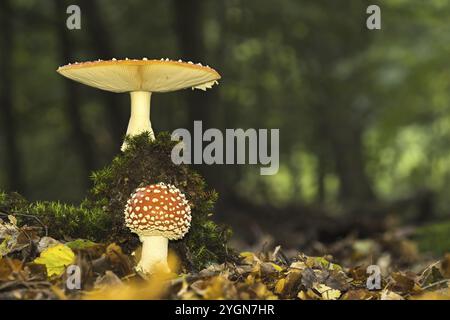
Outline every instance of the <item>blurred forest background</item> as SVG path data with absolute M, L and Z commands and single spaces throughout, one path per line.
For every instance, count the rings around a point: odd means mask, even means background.
M 90 171 L 106 166 L 119 150 L 129 117 L 129 95 L 104 92 L 64 79 L 54 71 L 68 62 L 117 58 L 164 58 L 190 60 L 212 66 L 222 74 L 220 85 L 206 92 L 186 90 L 152 97 L 152 124 L 156 132 L 191 126 L 194 120 L 203 120 L 203 128 L 280 128 L 280 172 L 273 176 L 259 176 L 259 166 L 197 166 L 220 195 L 216 218 L 231 224 L 242 234 L 285 233 L 284 227 L 314 230 L 322 237 L 335 237 L 352 227 L 363 233 L 390 217 L 408 223 L 421 224 L 450 218 L 450 74 L 448 68 L 450 48 L 450 2 L 445 0 L 393 0 L 381 2 L 382 31 L 369 31 L 366 27 L 366 9 L 374 1 L 296 0 L 268 1 L 220 0 L 122 1 L 100 0 L 0 0 L 0 189 L 20 192 L 30 200 L 57 200 L 77 204 L 87 193 Z M 79 5 L 82 13 L 81 30 L 68 30 L 66 8 L 72 4 Z

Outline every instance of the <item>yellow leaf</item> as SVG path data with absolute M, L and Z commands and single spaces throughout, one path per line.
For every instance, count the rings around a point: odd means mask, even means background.
M 160 278 L 152 278 L 142 283 L 113 284 L 111 285 L 102 285 L 92 290 L 85 293 L 82 298 L 86 300 L 153 300 L 162 298 L 165 294 L 167 287 L 167 282 L 161 280 Z
M 342 267 L 336 264 L 329 262 L 326 258 L 322 257 L 308 257 L 306 261 L 306 265 L 311 268 L 317 267 L 321 267 L 325 268 L 329 270 L 342 270 Z
M 318 291 L 321 295 L 323 300 L 334 300 L 338 299 L 341 295 L 341 293 L 339 290 L 333 289 L 323 284 L 318 284 L 314 286 L 314 289 Z
M 413 296 L 413 300 L 450 300 L 450 288 L 446 288 L 448 289 L 442 289 L 434 291 L 428 292 L 426 292 L 418 296 L 414 297 Z
M 237 295 L 237 292 L 235 292 L 235 288 L 232 282 L 223 276 L 216 276 L 211 278 L 208 285 L 205 289 L 203 293 L 203 298 L 209 300 L 230 299 Z
M 296 261 L 291 264 L 289 268 L 295 270 L 289 270 L 288 272 L 296 271 L 299 270 L 301 271 L 307 268 L 307 266 L 304 262 Z
M 309 298 L 305 292 L 304 291 L 300 291 L 297 296 L 300 300 L 309 300 Z
M 245 284 L 249 285 L 253 285 L 255 282 L 255 278 L 251 273 L 250 276 L 249 274 L 245 280 Z
M 13 225 L 15 226 L 17 225 L 17 221 L 16 217 L 12 215 L 8 215 L 9 222 Z
M 252 265 L 254 263 L 259 261 L 259 260 L 255 255 L 254 253 L 250 252 L 242 252 L 241 251 L 240 256 L 243 257 L 243 261 L 244 263 Z
M 280 294 L 282 293 L 285 287 L 286 279 L 282 278 L 283 279 L 278 280 L 275 286 L 275 293 Z
M 251 274 L 254 274 L 252 275 L 257 276 L 261 274 L 261 264 L 259 263 L 257 263 L 253 265 L 251 270 Z
M 42 264 L 46 266 L 48 276 L 50 277 L 54 275 L 58 276 L 62 274 L 67 266 L 71 265 L 75 260 L 75 255 L 72 250 L 68 247 L 62 244 L 59 244 L 52 247 L 48 248 L 41 253 L 39 257 L 34 260 L 34 263 L 38 264 Z
M 392 291 L 385 289 L 381 292 L 380 300 L 404 300 L 404 298 L 398 294 Z
M 7 255 L 10 251 L 8 247 L 9 240 L 11 239 L 11 236 L 8 236 L 8 234 L 0 244 L 0 259 L 3 256 Z
M 249 257 L 253 257 L 254 255 L 254 253 L 247 251 L 243 251 L 245 252 L 241 252 L 240 255 L 241 256 L 244 258 Z
M 283 268 L 280 266 L 274 263 L 270 263 L 274 268 L 275 270 L 279 272 L 283 271 Z
M 306 290 L 308 291 L 300 291 L 297 296 L 299 299 L 304 300 L 320 300 L 320 296 L 318 296 L 315 292 L 310 289 Z
M 114 243 L 111 243 L 106 249 L 106 255 L 110 261 L 114 264 L 122 263 L 121 262 L 121 257 L 123 254 L 121 247 Z
M 256 283 L 252 288 L 252 289 L 255 293 L 257 297 L 257 299 L 262 299 L 275 300 L 279 298 L 273 294 L 267 287 L 266 285 L 260 282 L 258 283 Z

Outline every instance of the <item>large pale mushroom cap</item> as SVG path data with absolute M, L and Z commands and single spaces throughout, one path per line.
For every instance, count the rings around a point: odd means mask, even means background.
M 188 88 L 194 88 L 205 90 L 212 87 L 221 77 L 218 72 L 211 68 L 200 64 L 195 64 L 191 62 L 173 61 L 167 59 L 155 60 L 150 60 L 146 59 L 140 60 L 131 59 L 119 60 L 113 59 L 113 60 L 78 63 L 69 64 L 58 68 L 57 72 L 66 77 L 75 81 L 97 88 L 104 90 L 118 93 L 123 92 L 143 91 L 154 92 L 168 92 Z

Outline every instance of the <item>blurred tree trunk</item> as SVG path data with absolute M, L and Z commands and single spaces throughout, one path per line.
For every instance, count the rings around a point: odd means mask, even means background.
M 374 196 L 372 188 L 365 170 L 365 159 L 363 155 L 362 134 L 361 130 L 353 127 L 351 123 L 347 123 L 341 124 L 337 123 L 332 135 L 331 141 L 333 152 L 335 159 L 336 171 L 339 177 L 340 183 L 340 197 L 344 202 L 355 203 L 359 203 L 373 200 Z M 335 132 L 339 130 L 341 132 Z
M 0 108 L 2 123 L 1 123 L 3 131 L 5 143 L 5 147 L 3 151 L 5 158 L 8 189 L 24 193 L 24 187 L 21 169 L 21 162 L 18 144 L 18 136 L 13 106 L 13 72 L 12 68 L 13 60 L 12 56 L 13 54 L 13 10 L 9 0 L 1 0 L 0 3 L 0 91 Z
M 106 27 L 99 10 L 97 1 L 87 0 L 81 0 L 80 5 L 82 9 L 82 14 L 86 17 L 87 27 L 86 29 L 91 39 L 92 45 L 97 54 L 98 59 L 112 59 L 114 56 L 114 49 L 110 34 Z M 105 114 L 108 118 L 110 133 L 114 140 L 115 146 L 121 146 L 126 128 L 128 119 L 124 115 L 122 109 L 113 93 L 107 92 L 103 92 L 105 107 Z M 118 150 L 112 150 L 115 154 Z
M 318 155 L 326 164 L 326 168 L 334 169 L 339 181 L 339 197 L 343 203 L 357 206 L 366 202 L 374 200 L 374 194 L 370 180 L 365 170 L 366 160 L 364 155 L 363 134 L 365 119 L 364 108 L 355 100 L 356 92 L 364 95 L 365 91 L 370 90 L 365 81 L 370 73 L 362 66 L 354 67 L 346 78 L 336 76 L 337 69 L 348 61 L 363 54 L 370 44 L 373 36 L 364 26 L 367 1 L 351 3 L 344 5 L 338 2 L 329 2 L 319 5 L 316 1 L 310 0 L 308 5 L 320 7 L 325 12 L 335 12 L 318 20 L 305 16 L 304 19 L 309 29 L 316 31 L 303 38 L 298 47 L 299 60 L 304 62 L 308 67 L 305 73 L 311 92 L 321 92 L 311 96 L 310 102 L 312 115 L 315 123 L 314 144 L 321 146 Z M 322 184 L 320 193 L 319 198 L 325 198 L 325 186 Z M 344 40 L 337 43 L 329 40 L 337 35 Z M 325 172 L 319 172 L 320 179 L 324 182 Z M 330 24 L 335 26 L 332 30 L 328 29 Z M 347 17 L 356 17 L 351 19 Z
M 76 151 L 81 160 L 84 180 L 83 187 L 88 189 L 90 172 L 95 168 L 95 159 L 92 139 L 86 132 L 83 127 L 80 111 L 80 101 L 78 89 L 79 85 L 68 79 L 64 79 L 65 83 L 65 104 L 68 123 L 71 130 L 71 140 L 76 149 Z M 59 49 L 62 65 L 67 63 L 73 61 L 73 52 L 75 51 L 71 43 L 71 40 L 68 33 L 69 31 L 65 26 L 65 21 L 66 17 L 61 13 L 64 13 L 66 9 L 66 5 L 64 1 L 58 0 L 54 0 L 55 4 L 57 25 L 55 26 L 57 31 Z
M 324 158 L 323 154 L 324 153 L 320 151 L 319 150 L 318 155 L 317 178 L 317 197 L 316 199 L 317 203 L 321 204 L 325 203 L 326 199 L 326 193 L 325 180 L 327 171 L 326 164 L 327 163 Z
M 310 82 L 321 94 L 320 98 L 312 104 L 314 121 L 316 125 L 316 138 L 321 148 L 317 155 L 321 158 L 319 162 L 319 199 L 323 201 L 326 195 L 324 181 L 325 177 L 324 166 L 330 162 L 333 164 L 335 172 L 339 180 L 339 197 L 341 201 L 349 205 L 357 205 L 374 200 L 374 193 L 368 176 L 365 170 L 366 160 L 364 156 L 362 139 L 363 129 L 360 125 L 363 121 L 352 108 L 347 107 L 353 102 L 340 91 L 342 87 L 338 81 L 326 76 L 326 70 L 331 70 L 333 66 L 327 65 L 326 58 L 321 63 L 325 67 L 310 78 Z
M 205 48 L 203 38 L 204 8 L 205 4 L 203 0 L 193 0 L 189 1 L 183 0 L 174 0 L 174 13 L 175 29 L 182 60 L 187 61 L 200 62 L 204 63 L 205 53 Z M 189 126 L 192 127 L 195 120 L 202 120 L 205 128 L 210 124 L 210 114 L 208 106 L 210 94 L 199 90 L 191 90 L 187 92 Z
M 173 0 L 174 22 L 174 29 L 176 33 L 179 49 L 181 54 L 180 58 L 184 61 L 192 61 L 196 63 L 200 62 L 204 64 L 206 55 L 203 35 L 205 2 L 201 0 L 193 0 L 189 1 L 183 0 Z M 187 90 L 183 93 L 187 95 L 188 118 L 187 126 L 193 133 L 193 125 L 195 120 L 201 120 L 203 125 L 203 131 L 215 125 L 211 116 L 211 108 L 213 108 L 217 98 L 215 88 L 206 92 L 199 90 Z M 197 168 L 205 177 L 210 185 L 211 185 L 220 192 L 222 188 L 221 180 L 219 172 L 220 168 L 204 165 Z

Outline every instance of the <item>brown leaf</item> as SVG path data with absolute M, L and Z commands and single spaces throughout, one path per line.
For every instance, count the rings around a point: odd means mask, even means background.
M 443 260 L 442 261 L 440 267 L 442 275 L 446 278 L 450 278 L 450 253 L 446 253 Z
M 337 290 L 344 291 L 348 290 L 349 286 L 350 279 L 346 276 L 344 272 L 335 270 L 323 270 L 318 273 L 317 278 L 317 282 L 320 283 L 324 284 L 332 288 Z
M 0 258 L 0 281 L 10 281 L 15 280 L 22 270 L 22 263 L 20 260 L 7 258 Z
M 222 275 L 218 275 L 207 280 L 201 280 L 194 282 L 191 286 L 198 295 L 205 299 L 237 299 L 238 295 L 237 291 L 233 283 L 226 277 Z
M 301 280 L 302 276 L 301 272 L 297 270 L 291 270 L 287 275 L 285 279 L 284 277 L 283 287 L 279 294 L 286 298 L 292 298 L 296 296 L 298 291 L 301 284 Z
M 390 275 L 393 281 L 393 282 L 389 288 L 393 291 L 406 293 L 410 293 L 414 289 L 415 285 L 415 275 L 401 272 L 395 272 Z
M 317 282 L 317 278 L 314 272 L 311 268 L 307 268 L 303 271 L 301 279 L 301 284 L 307 289 L 308 289 L 312 288 L 315 282 Z
M 357 289 L 355 290 L 350 290 L 345 293 L 341 296 L 341 300 L 368 300 L 373 299 L 375 298 L 375 294 L 371 292 L 366 289 Z
M 349 274 L 354 281 L 364 283 L 367 281 L 367 267 L 365 266 L 357 266 L 353 268 L 352 267 L 349 271 Z

